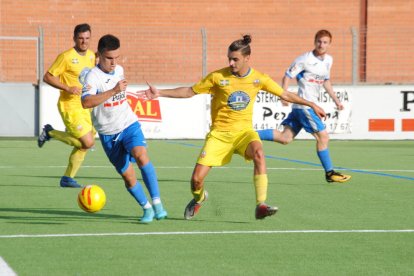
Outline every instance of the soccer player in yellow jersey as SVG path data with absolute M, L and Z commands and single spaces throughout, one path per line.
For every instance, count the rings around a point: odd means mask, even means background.
M 256 193 L 256 202 L 255 215 L 256 219 L 263 219 L 276 213 L 278 209 L 266 204 L 268 182 L 265 159 L 261 141 L 252 124 L 253 106 L 258 91 L 263 90 L 278 96 L 286 101 L 310 106 L 321 117 L 325 116 L 324 112 L 319 106 L 283 89 L 267 75 L 259 72 L 249 66 L 249 62 L 251 51 L 250 45 L 251 39 L 250 35 L 244 35 L 242 39 L 234 41 L 228 48 L 228 56 L 229 66 L 211 73 L 205 78 L 191 87 L 182 87 L 171 89 L 160 90 L 150 85 L 145 92 L 145 98 L 152 99 L 158 97 L 187 98 L 199 94 L 207 93 L 212 95 L 211 111 L 212 125 L 193 171 L 191 182 L 191 187 L 193 198 L 186 207 L 184 214 L 185 219 L 191 219 L 197 214 L 201 205 L 207 198 L 208 194 L 204 187 L 204 179 L 213 166 L 222 166 L 230 162 L 233 154 L 236 153 L 242 156 L 247 160 L 253 160 L 254 166 L 253 180 Z
M 89 45 L 91 36 L 91 27 L 87 24 L 79 24 L 74 29 L 73 41 L 76 45 L 60 54 L 46 73 L 43 80 L 50 85 L 60 90 L 60 96 L 58 102 L 58 109 L 66 128 L 66 132 L 56 130 L 49 124 L 45 125 L 42 132 L 38 138 L 38 146 L 42 147 L 44 143 L 52 138 L 56 139 L 74 147 L 69 158 L 69 163 L 63 177 L 60 179 L 60 186 L 77 188 L 82 187 L 74 178 L 82 163 L 89 148 L 93 147 L 95 140 L 94 138 L 95 132 L 92 126 L 90 110 L 83 108 L 81 102 L 81 95 L 84 78 L 91 68 L 95 66 L 95 53 L 89 49 Z

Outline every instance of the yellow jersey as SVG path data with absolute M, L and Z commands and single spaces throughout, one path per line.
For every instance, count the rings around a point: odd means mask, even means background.
M 59 76 L 61 82 L 71 87 L 74 86 L 81 88 L 83 87 L 84 80 L 89 70 L 95 66 L 95 53 L 88 49 L 85 55 L 80 55 L 73 47 L 59 54 L 55 61 L 49 69 L 48 72 L 54 76 Z M 59 104 L 64 110 L 66 106 L 67 107 L 81 107 L 80 95 L 69 94 L 65 91 L 60 90 Z
M 256 101 L 256 96 L 261 89 L 277 96 L 279 96 L 283 93 L 283 89 L 267 75 L 250 68 L 246 76 L 239 77 L 232 74 L 230 68 L 227 67 L 211 73 L 192 87 L 193 91 L 197 94 L 211 94 L 212 98 L 211 103 L 212 130 L 225 131 L 238 131 L 253 127 L 252 122 L 254 102 Z

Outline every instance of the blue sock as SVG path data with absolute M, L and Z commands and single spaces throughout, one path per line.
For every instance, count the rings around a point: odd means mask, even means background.
M 333 167 L 329 152 L 328 147 L 327 149 L 320 151 L 317 152 L 317 154 L 320 160 L 322 165 L 324 168 L 325 172 L 329 172 L 329 171 L 333 170 Z
M 258 130 L 257 133 L 258 133 L 261 140 L 274 141 L 273 129 L 266 129 L 264 130 Z
M 132 195 L 139 204 L 140 206 L 144 207 L 148 202 L 147 198 L 143 189 L 140 183 L 137 181 L 135 186 L 131 188 L 127 188 L 128 192 Z
M 142 177 L 145 184 L 148 190 L 150 195 L 153 200 L 158 198 L 159 199 L 160 198 L 160 194 L 159 190 L 157 177 L 154 166 L 151 162 L 148 162 L 145 166 L 141 167 L 140 168 Z

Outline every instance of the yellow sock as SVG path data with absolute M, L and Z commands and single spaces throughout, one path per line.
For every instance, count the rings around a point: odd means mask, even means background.
M 203 201 L 205 197 L 204 192 L 204 188 L 200 188 L 202 189 L 196 191 L 192 191 L 193 196 L 196 202 L 201 202 Z
M 69 158 L 69 162 L 68 166 L 64 175 L 69 177 L 74 178 L 76 174 L 83 162 L 87 151 L 83 150 L 81 150 L 75 147 L 72 151 L 70 156 Z
M 79 140 L 68 133 L 62 131 L 54 130 L 53 130 L 48 132 L 49 136 L 58 140 L 71 146 L 73 146 L 77 148 L 81 148 L 82 146 L 81 142 Z
M 262 174 L 260 175 L 254 175 L 254 183 L 256 194 L 256 203 L 257 205 L 261 203 L 265 202 L 265 201 L 267 197 L 267 193 L 268 181 L 267 174 Z

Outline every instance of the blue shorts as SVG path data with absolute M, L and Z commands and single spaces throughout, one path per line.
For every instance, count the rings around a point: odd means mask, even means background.
M 313 109 L 292 109 L 292 112 L 288 116 L 281 124 L 285 126 L 289 126 L 297 135 L 303 127 L 307 133 L 314 133 L 319 132 L 325 130 L 326 126 L 316 114 Z
M 135 163 L 135 160 L 130 153 L 134 147 L 139 146 L 147 147 L 146 141 L 141 128 L 140 124 L 137 122 L 131 125 L 118 134 L 110 135 L 105 135 L 99 134 L 100 140 L 105 152 L 108 157 L 110 161 L 115 167 L 118 173 L 121 174 L 125 172 L 129 165 L 131 161 Z

